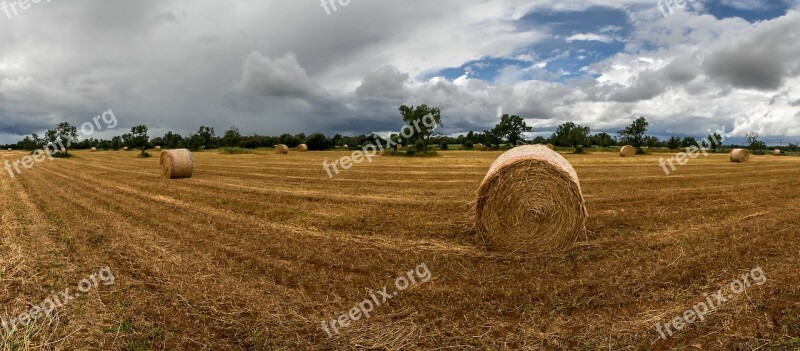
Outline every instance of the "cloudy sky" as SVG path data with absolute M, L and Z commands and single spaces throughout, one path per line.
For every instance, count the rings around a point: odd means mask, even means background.
M 615 132 L 639 114 L 649 118 L 653 135 L 703 135 L 707 129 L 725 127 L 735 138 L 756 130 L 771 141 L 800 142 L 800 0 L 688 0 L 683 8 L 648 0 L 490 0 L 352 0 L 323 7 L 319 0 L 208 1 L 204 0 L 44 0 L 23 10 L 18 3 L 5 0 L 7 11 L 0 11 L 0 143 L 16 142 L 21 136 L 51 128 L 63 120 L 78 125 L 111 108 L 120 122 L 115 135 L 135 124 L 148 124 L 153 138 L 171 130 L 186 134 L 205 124 L 221 132 L 234 124 L 245 133 L 359 133 L 397 131 L 402 125 L 396 108 L 402 104 L 427 104 L 442 108 L 446 134 L 487 129 L 497 123 L 499 112 L 522 115 L 538 134 L 549 134 L 557 124 L 569 121 L 591 126 L 593 131 Z

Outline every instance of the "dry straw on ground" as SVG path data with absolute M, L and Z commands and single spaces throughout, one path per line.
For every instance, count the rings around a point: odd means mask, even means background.
M 733 149 L 730 154 L 730 161 L 733 162 L 740 163 L 744 163 L 749 161 L 749 152 L 745 149 Z
M 518 147 L 506 152 L 495 160 L 478 190 L 475 224 L 480 240 L 490 247 L 503 250 L 535 252 L 539 253 L 563 250 L 571 247 L 585 232 L 587 213 L 577 174 L 569 162 L 559 154 L 542 145 Z
M 297 151 L 300 152 L 307 152 L 309 150 L 307 145 L 305 144 L 301 144 L 297 146 Z
M 275 151 L 276 154 L 287 154 L 289 153 L 289 149 L 287 145 L 283 144 L 280 144 L 276 146 Z
M 175 150 L 168 150 L 161 153 L 160 160 L 162 170 L 162 174 L 165 178 L 172 179 L 190 178 L 193 173 L 193 160 L 191 152 L 186 149 L 177 149 Z
M 630 157 L 634 155 L 635 155 L 635 150 L 633 146 L 629 145 L 624 145 L 620 150 L 620 156 L 623 157 Z

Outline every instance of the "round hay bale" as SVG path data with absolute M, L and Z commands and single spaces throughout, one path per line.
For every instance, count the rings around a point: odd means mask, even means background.
M 624 145 L 620 150 L 620 156 L 623 157 L 630 157 L 636 154 L 634 153 L 636 152 L 633 146 L 629 145 Z
M 130 149 L 127 147 L 123 147 L 124 152 L 125 151 L 128 151 Z
M 749 161 L 749 152 L 745 149 L 733 149 L 730 154 L 730 158 L 731 162 L 740 163 L 745 163 Z
M 568 249 L 585 233 L 587 213 L 577 174 L 569 162 L 559 154 L 543 145 L 529 145 L 515 148 L 504 153 L 493 163 L 478 190 L 475 223 L 479 239 L 490 247 L 504 250 L 540 253 Z
M 97 148 L 96 147 L 92 147 L 91 150 L 91 152 L 97 152 Z
M 308 152 L 308 146 L 305 144 L 301 144 L 297 146 L 297 151 L 300 152 Z
M 275 151 L 276 154 L 287 154 L 289 153 L 289 149 L 287 145 L 283 144 L 280 144 L 276 146 Z
M 7 151 L 12 151 L 12 148 L 8 148 Z
M 782 155 L 782 151 L 779 149 L 775 149 L 773 152 L 774 155 L 776 156 L 780 156 Z
M 399 143 L 397 144 L 396 145 L 396 151 L 401 151 L 403 149 L 403 145 Z
M 161 153 L 160 157 L 160 161 L 162 169 L 162 176 L 168 179 L 175 179 L 188 178 L 192 177 L 193 171 L 193 160 L 191 152 L 186 149 L 177 149 L 175 150 L 168 150 Z
M 162 150 L 161 146 L 156 146 L 154 147 L 155 151 L 160 151 Z
M 478 151 L 486 151 L 487 149 L 487 147 L 481 143 L 478 143 L 474 145 L 474 149 Z

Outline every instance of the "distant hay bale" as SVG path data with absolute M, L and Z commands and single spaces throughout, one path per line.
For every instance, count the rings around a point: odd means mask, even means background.
M 775 149 L 773 152 L 774 155 L 776 156 L 780 156 L 782 155 L 782 151 L 779 149 Z
M 123 147 L 124 152 L 125 151 L 128 151 L 130 149 L 127 147 Z
M 174 150 L 167 150 L 161 153 L 160 162 L 162 169 L 162 176 L 168 179 L 175 179 L 188 178 L 192 177 L 193 171 L 193 158 L 191 152 L 186 149 L 178 149 Z
M 538 253 L 568 249 L 585 233 L 587 213 L 577 174 L 569 162 L 559 154 L 543 145 L 529 145 L 515 148 L 504 153 L 493 163 L 478 190 L 475 223 L 479 239 L 490 247 L 504 250 L 534 252 Z
M 276 154 L 287 154 L 289 153 L 289 149 L 287 145 L 283 144 L 280 144 L 276 146 L 275 151 Z
M 8 148 L 7 151 L 12 151 L 12 148 Z
M 740 163 L 745 163 L 749 161 L 749 152 L 745 149 L 733 149 L 730 154 L 730 158 L 731 162 Z
M 162 150 L 161 146 L 156 146 L 154 147 L 155 151 L 160 151 Z
M 96 147 L 92 147 L 91 150 L 91 152 L 97 152 L 97 148 Z
M 554 150 L 554 145 L 552 144 L 547 144 L 546 147 L 551 150 Z
M 488 148 L 484 145 L 480 143 L 478 143 L 474 145 L 474 149 L 478 151 L 486 151 Z
M 635 150 L 633 146 L 629 145 L 624 145 L 620 150 L 620 156 L 623 157 L 630 157 L 634 155 L 635 155 Z
M 399 143 L 397 144 L 396 145 L 396 151 L 401 151 L 403 147 L 403 145 Z
M 301 144 L 297 146 L 297 151 L 300 152 L 308 152 L 308 146 L 305 144 Z

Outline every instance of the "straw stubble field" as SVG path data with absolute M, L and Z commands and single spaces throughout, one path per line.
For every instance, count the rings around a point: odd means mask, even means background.
M 15 178 L 0 176 L 2 222 L 0 315 L 15 316 L 53 291 L 65 289 L 106 264 L 115 272 L 116 284 L 100 288 L 11 336 L 4 344 L 59 349 L 232 349 L 262 350 L 385 349 L 684 349 L 698 344 L 704 349 L 753 349 L 769 342 L 796 343 L 800 317 L 800 217 L 796 214 L 800 203 L 800 158 L 755 156 L 746 164 L 729 163 L 727 154 L 697 158 L 667 178 L 654 155 L 622 158 L 615 154 L 565 155 L 579 174 L 588 209 L 588 239 L 564 254 L 528 255 L 485 250 L 477 245 L 470 211 L 476 190 L 498 152 L 443 152 L 442 157 L 421 159 L 381 157 L 371 164 L 363 163 L 329 180 L 320 163 L 346 155 L 342 152 L 274 154 L 269 150 L 253 155 L 224 155 L 211 152 L 196 153 L 194 178 L 174 181 L 161 178 L 158 158 L 138 159 L 126 152 L 77 152 L 73 159 L 46 162 Z M 756 266 L 761 266 L 768 280 L 667 341 L 657 339 L 654 323 L 668 321 Z M 369 289 L 379 289 L 422 262 L 429 266 L 433 279 L 403 293 L 372 312 L 372 318 L 355 321 L 332 341 L 320 327 L 369 297 Z M 17 160 L 23 154 L 2 152 L 3 159 Z

